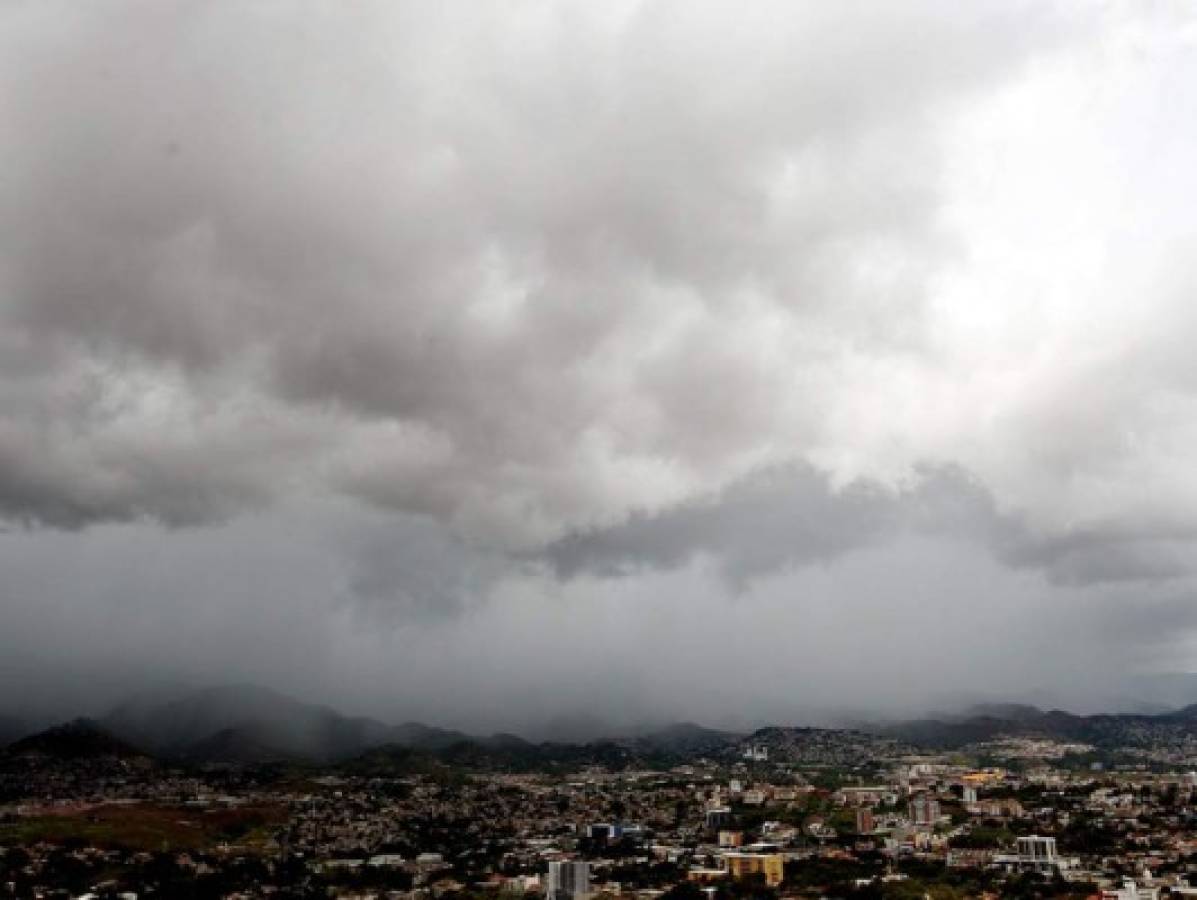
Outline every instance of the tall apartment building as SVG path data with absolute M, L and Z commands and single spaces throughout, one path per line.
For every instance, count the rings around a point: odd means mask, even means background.
M 917 825 L 934 825 L 940 817 L 940 806 L 938 800 L 921 793 L 909 801 L 909 815 L 912 822 Z
M 1016 841 L 1016 847 L 1019 858 L 1029 867 L 1044 871 L 1049 871 L 1055 868 L 1057 861 L 1056 838 L 1031 835 L 1018 837 Z
M 1033 835 L 1017 837 L 1015 853 L 999 853 L 993 857 L 993 863 L 1009 871 L 1033 871 L 1049 874 L 1062 870 L 1076 869 L 1080 861 L 1074 857 L 1060 857 L 1057 852 L 1056 839 L 1052 837 Z
M 546 900 L 580 900 L 590 895 L 590 878 L 589 863 L 580 861 L 555 861 L 549 863 L 546 886 Z
M 763 875 L 767 886 L 774 887 L 780 885 L 784 878 L 784 857 L 780 854 L 762 854 L 738 852 L 730 852 L 723 855 L 724 863 L 730 876 L 738 881 L 752 875 Z

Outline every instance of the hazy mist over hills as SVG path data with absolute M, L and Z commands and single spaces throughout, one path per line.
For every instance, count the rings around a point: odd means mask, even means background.
M 806 723 L 773 723 L 740 731 L 721 730 L 687 722 L 633 732 L 606 730 L 594 719 L 588 734 L 571 731 L 535 736 L 469 734 L 413 722 L 393 726 L 369 718 L 353 717 L 270 690 L 246 685 L 233 685 L 184 693 L 168 700 L 139 699 L 122 704 L 101 718 L 77 718 L 40 731 L 27 726 L 0 742 L 0 761 L 36 757 L 69 761 L 101 758 L 140 759 L 147 765 L 194 766 L 275 764 L 341 766 L 356 774 L 434 771 L 438 768 L 487 771 L 569 771 L 589 764 L 620 768 L 671 765 L 704 759 L 738 760 L 747 747 L 767 747 L 772 760 L 826 758 L 828 753 L 862 762 L 878 754 L 968 750 L 984 753 L 986 744 L 1025 737 L 1065 743 L 1073 754 L 1118 755 L 1190 745 L 1197 737 L 1197 704 L 1159 714 L 1103 714 L 1086 716 L 1016 704 L 991 704 L 908 719 L 866 719 L 821 729 Z
M 543 741 L 547 759 L 571 746 L 614 743 L 646 754 L 661 753 L 699 756 L 710 753 L 731 753 L 741 742 L 761 740 L 761 730 L 827 728 L 891 737 L 929 748 L 954 747 L 1017 735 L 1031 735 L 1125 747 L 1128 739 L 1143 740 L 1136 730 L 1166 739 L 1197 733 L 1197 700 L 1180 708 L 1113 710 L 1088 716 L 1016 703 L 984 703 L 902 717 L 895 710 L 873 715 L 843 711 L 723 730 L 692 722 L 642 723 L 633 728 L 590 716 L 546 721 L 538 730 L 523 733 L 472 733 L 416 722 L 392 724 L 366 717 L 355 717 L 269 689 L 243 684 L 138 696 L 122 702 L 102 716 L 72 719 L 41 731 L 39 725 L 9 717 L 0 718 L 0 747 L 11 744 L 11 752 L 43 751 L 68 756 L 93 753 L 142 754 L 186 763 L 288 761 L 331 763 L 354 758 L 375 749 L 396 746 L 432 754 L 449 754 L 454 761 L 508 765 L 515 759 L 533 759 Z M 1190 696 L 1197 698 L 1197 682 L 1189 682 Z
M 691 722 L 740 734 L 761 726 L 891 721 L 1008 702 L 1087 713 L 1161 713 L 1193 703 L 1197 652 L 1197 256 L 1197 16 L 1182 4 L 677 2 L 218 4 L 41 0 L 0 5 L 0 716 L 0 738 L 86 716 L 171 754 L 197 746 L 337 755 L 395 735 L 405 722 L 466 734 L 583 741 Z

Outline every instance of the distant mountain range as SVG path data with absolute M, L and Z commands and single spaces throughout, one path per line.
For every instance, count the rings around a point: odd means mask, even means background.
M 17 740 L 4 749 L 5 755 L 12 757 L 44 757 L 62 760 L 90 759 L 104 757 L 128 759 L 144 756 L 143 752 L 116 737 L 91 720 L 78 719 Z
M 118 743 L 164 760 L 195 763 L 210 762 L 251 763 L 274 761 L 336 763 L 382 749 L 399 757 L 415 752 L 421 760 L 440 759 L 449 764 L 470 767 L 525 769 L 546 765 L 549 759 L 618 763 L 620 759 L 713 752 L 735 740 L 737 735 L 683 723 L 633 740 L 566 743 L 533 743 L 511 733 L 480 737 L 414 722 L 392 726 L 370 718 L 346 716 L 330 708 L 306 703 L 273 690 L 247 685 L 201 689 L 174 696 L 134 698 L 97 720 L 80 720 L 16 742 L 9 750 L 23 752 L 38 742 L 52 748 L 66 732 L 91 734 L 90 748 L 99 756 Z M 5 744 L 22 733 L 16 725 Z M 60 757 L 78 756 L 64 747 Z
M 5 755 L 39 755 L 73 759 L 81 757 L 144 754 L 175 763 L 260 763 L 265 762 L 348 763 L 359 770 L 425 769 L 433 765 L 527 771 L 594 764 L 622 766 L 651 762 L 662 763 L 723 751 L 740 739 L 740 735 L 683 723 L 635 738 L 581 742 L 534 742 L 503 732 L 485 738 L 414 722 L 391 726 L 370 718 L 346 716 L 330 708 L 309 704 L 270 689 L 242 685 L 197 690 L 170 697 L 144 697 L 125 702 L 98 720 L 79 720 L 18 740 L 6 749 Z
M 1085 743 L 1101 749 L 1149 749 L 1178 744 L 1197 737 L 1197 703 L 1175 711 L 1152 715 L 1142 714 L 1097 715 L 1081 716 L 1060 710 L 1042 711 L 1030 706 L 1004 705 L 979 707 L 966 714 L 909 721 L 879 728 L 880 732 L 923 747 L 951 749 L 1004 737 L 1040 737 L 1063 741 Z
M 0 743 L 8 744 L 6 755 L 39 755 L 66 758 L 145 755 L 180 763 L 255 763 L 276 761 L 347 765 L 359 771 L 418 771 L 433 766 L 520 771 L 551 770 L 597 764 L 618 767 L 673 764 L 703 756 L 734 758 L 750 745 L 768 746 L 771 759 L 856 764 L 902 749 L 953 749 L 1006 737 L 1039 737 L 1089 744 L 1102 749 L 1159 747 L 1197 740 L 1197 705 L 1157 715 L 1080 715 L 1016 704 L 988 704 L 963 712 L 888 724 L 861 723 L 853 729 L 765 728 L 746 734 L 711 729 L 691 723 L 679 723 L 640 736 L 583 741 L 535 743 L 510 733 L 482 737 L 412 722 L 394 726 L 366 717 L 353 717 L 264 688 L 243 685 L 196 690 L 169 697 L 128 700 L 98 720 L 77 720 L 18 740 L 22 725 L 0 719 Z
M 466 734 L 414 723 L 388 725 L 368 717 L 348 717 L 328 707 L 309 704 L 272 690 L 246 684 L 197 690 L 171 700 L 141 699 L 125 702 L 97 722 L 103 729 L 160 757 L 202 761 L 215 758 L 241 762 L 271 759 L 298 759 L 327 762 L 354 756 L 370 748 L 391 743 L 430 749 L 469 739 Z

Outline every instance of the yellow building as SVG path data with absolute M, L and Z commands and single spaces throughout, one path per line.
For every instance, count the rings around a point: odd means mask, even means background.
M 754 875 L 764 875 L 766 884 L 772 888 L 780 885 L 784 877 L 784 857 L 780 854 L 727 853 L 724 857 L 728 871 L 733 878 L 739 880 Z
M 1005 770 L 998 768 L 988 768 L 970 772 L 963 775 L 962 778 L 963 783 L 979 786 L 1000 782 L 1005 778 Z

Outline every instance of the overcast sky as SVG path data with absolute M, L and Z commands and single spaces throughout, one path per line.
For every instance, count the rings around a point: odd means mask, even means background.
M 470 2 L 242 3 L 8 1 L 0 9 L 0 706 L 93 709 L 149 684 L 256 682 L 353 711 L 476 728 L 536 728 L 555 717 L 597 716 L 621 724 L 690 718 L 714 724 L 798 720 L 828 709 L 914 710 L 965 697 L 1050 698 L 1082 709 L 1125 696 L 1132 676 L 1197 670 L 1197 18 L 1181 4 L 1009 2 Z

